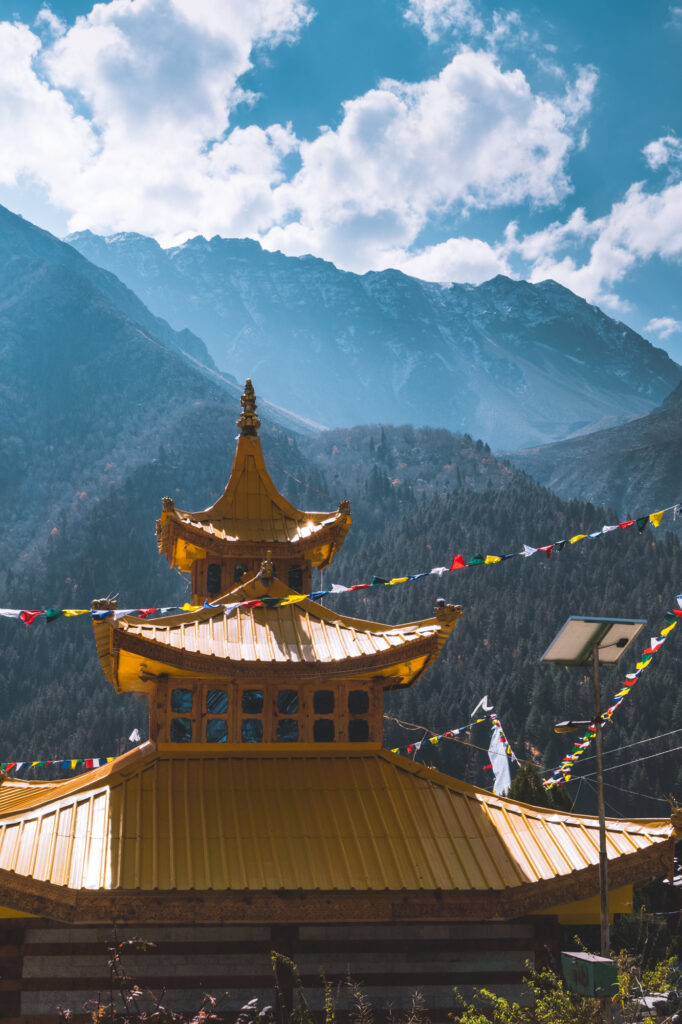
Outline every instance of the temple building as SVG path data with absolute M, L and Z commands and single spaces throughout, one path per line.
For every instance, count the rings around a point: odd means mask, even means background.
M 437 658 L 463 611 L 440 600 L 429 618 L 394 626 L 342 615 L 314 600 L 311 569 L 328 567 L 351 526 L 349 502 L 328 513 L 300 511 L 279 494 L 265 467 L 253 388 L 246 382 L 234 464 L 224 494 L 205 512 L 183 512 L 166 497 L 157 526 L 158 548 L 172 566 L 191 575 L 192 608 L 177 615 L 148 618 L 120 615 L 111 600 L 93 603 L 95 641 L 104 676 L 117 691 L 145 694 L 149 702 L 149 740 L 105 766 L 63 782 L 26 782 L 4 777 L 0 785 L 0 1019 L 20 1024 L 48 1024 L 58 1004 L 79 1012 L 84 1001 L 109 988 L 105 946 L 112 933 L 141 936 L 157 946 L 132 958 L 130 971 L 143 988 L 168 988 L 164 1003 L 174 1009 L 196 1010 L 202 992 L 230 993 L 219 1006 L 237 1008 L 255 996 L 274 1002 L 271 949 L 296 961 L 315 1012 L 323 1008 L 322 980 L 345 979 L 349 966 L 376 1005 L 407 1006 L 411 991 L 421 989 L 432 1021 L 447 1021 L 455 985 L 465 994 L 479 984 L 521 999 L 525 964 L 555 954 L 559 924 L 598 922 L 598 820 L 592 817 L 541 809 L 502 798 L 391 753 L 382 744 L 384 692 L 413 685 Z M 633 886 L 671 871 L 675 836 L 670 820 L 607 820 L 611 912 L 630 909 Z M 279 978 L 283 999 L 291 999 L 294 982 L 286 973 Z

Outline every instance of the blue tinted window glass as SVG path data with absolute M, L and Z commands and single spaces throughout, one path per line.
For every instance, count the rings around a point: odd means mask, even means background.
M 277 724 L 276 738 L 278 742 L 296 742 L 298 739 L 298 722 L 294 719 L 280 719 Z
M 192 690 L 181 688 L 183 689 L 173 689 L 171 697 L 171 711 L 178 713 L 188 713 L 192 711 L 193 695 Z
M 263 693 L 259 690 L 245 690 L 242 694 L 242 711 L 246 714 L 260 714 L 263 709 Z
M 334 739 L 334 722 L 330 719 L 319 719 L 314 722 L 314 742 L 332 742 Z
M 171 742 L 191 742 L 192 736 L 192 724 L 190 720 L 185 718 L 175 718 L 171 720 L 171 728 L 170 732 L 171 738 Z
M 314 707 L 314 712 L 318 714 L 331 714 L 334 710 L 334 692 L 326 690 L 321 690 L 314 693 L 313 703 Z
M 207 721 L 206 730 L 206 738 L 207 742 L 216 743 L 222 743 L 227 742 L 227 723 L 221 719 L 211 719 Z
M 228 709 L 228 695 L 226 691 L 217 689 L 207 691 L 206 706 L 207 713 L 217 715 L 226 713 Z
M 277 703 L 278 711 L 282 714 L 292 715 L 298 713 L 299 705 L 298 692 L 294 690 L 282 690 L 278 692 Z
M 363 690 L 354 690 L 349 693 L 348 698 L 348 709 L 351 714 L 366 714 L 369 710 L 369 694 Z
M 263 735 L 263 724 L 261 720 L 257 719 L 246 719 L 242 721 L 241 734 L 242 742 L 261 742 Z
M 349 722 L 348 727 L 348 736 L 350 742 L 367 742 L 369 738 L 369 729 L 368 722 L 363 719 L 354 719 Z
M 220 593 L 221 589 L 222 572 L 220 564 L 213 563 L 208 565 L 207 570 L 207 590 L 210 595 L 215 595 Z

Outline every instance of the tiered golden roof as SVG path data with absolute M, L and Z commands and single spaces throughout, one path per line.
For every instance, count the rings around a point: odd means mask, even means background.
M 342 675 L 347 678 L 381 681 L 385 688 L 396 688 L 413 683 L 439 655 L 462 610 L 445 606 L 432 618 L 395 626 L 345 616 L 314 601 L 297 599 L 296 603 L 269 609 L 265 607 L 209 608 L 150 620 L 127 616 L 94 623 L 98 651 L 106 677 L 119 691 L 147 689 L 140 681 L 146 675 L 213 677 L 240 672 L 252 675 L 276 669 L 278 682 Z M 266 581 L 256 578 L 221 597 L 221 602 L 250 601 L 266 596 L 279 599 L 296 593 L 276 579 Z
M 210 507 L 201 512 L 188 512 L 177 509 L 170 498 L 164 498 L 162 516 L 157 522 L 158 550 L 167 557 L 172 566 L 188 572 L 196 560 L 210 556 L 229 556 L 234 549 L 240 557 L 263 557 L 265 546 L 271 550 L 273 558 L 301 556 L 318 569 L 326 568 L 343 542 L 351 524 L 349 503 L 343 500 L 335 512 L 312 512 L 299 510 L 278 492 L 266 468 L 259 436 L 260 421 L 255 414 L 255 397 L 250 379 L 242 397 L 243 412 L 238 422 L 240 432 L 230 477 L 223 495 Z
M 310 919 L 330 912 L 324 903 L 332 898 L 340 920 L 393 918 L 401 906 L 420 905 L 428 916 L 456 918 L 513 918 L 575 900 L 597 890 L 598 819 L 543 810 L 496 796 L 378 748 L 361 751 L 350 745 L 323 752 L 307 749 L 284 753 L 273 749 L 209 750 L 156 749 L 148 743 L 108 765 L 72 781 L 47 784 L 3 782 L 0 818 L 0 902 L 44 915 L 46 905 L 57 919 L 184 920 L 199 912 L 204 923 L 216 920 L 276 920 L 288 914 Z M 666 872 L 671 862 L 674 837 L 669 820 L 606 820 L 610 878 L 613 888 Z

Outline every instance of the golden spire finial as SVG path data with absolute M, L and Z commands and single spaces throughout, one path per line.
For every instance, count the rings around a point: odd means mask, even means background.
M 257 406 L 255 392 L 251 379 L 247 379 L 244 390 L 240 400 L 242 409 L 242 412 L 237 422 L 240 431 L 243 436 L 255 436 L 261 425 L 261 421 L 256 414 L 256 410 Z

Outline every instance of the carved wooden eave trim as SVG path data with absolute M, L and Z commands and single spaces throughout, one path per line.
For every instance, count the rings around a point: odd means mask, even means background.
M 256 541 L 247 541 L 237 538 L 232 540 L 216 537 L 200 527 L 179 519 L 178 510 L 169 513 L 165 512 L 157 522 L 157 540 L 159 551 L 174 565 L 175 542 L 179 539 L 216 557 L 255 558 L 262 557 L 264 546 L 270 547 L 274 558 L 305 558 L 307 552 L 315 552 L 317 548 L 329 546 L 328 556 L 321 558 L 308 558 L 319 570 L 327 567 L 346 536 L 350 527 L 349 516 L 343 513 L 331 513 L 329 517 L 335 515 L 334 521 L 323 525 L 306 537 L 290 541 L 282 541 L 267 539 Z
M 129 633 L 112 625 L 111 649 L 115 676 L 118 676 L 118 654 L 123 651 L 199 675 L 253 678 L 276 672 L 278 683 L 290 679 L 306 679 L 365 675 L 389 669 L 417 658 L 425 657 L 430 660 L 404 683 L 391 682 L 388 676 L 385 681 L 388 688 L 401 688 L 414 682 L 438 655 L 447 636 L 439 632 L 372 655 L 361 655 L 339 661 L 248 661 L 234 660 L 177 649 L 165 644 Z
M 598 865 L 562 876 L 499 890 L 471 891 L 419 890 L 415 891 L 321 890 L 158 891 L 130 890 L 76 890 L 39 881 L 0 869 L 0 905 L 71 924 L 111 922 L 121 924 L 180 924 L 277 923 L 316 922 L 479 921 L 511 920 L 542 912 L 554 906 L 591 897 L 599 892 Z M 640 884 L 671 872 L 675 840 L 673 836 L 646 849 L 609 860 L 609 882 L 612 890 L 629 884 Z

